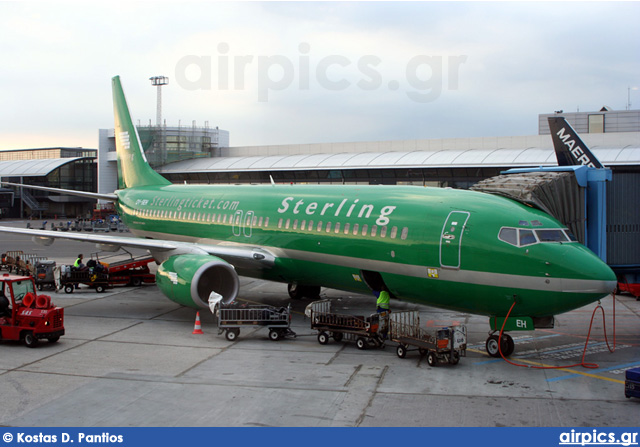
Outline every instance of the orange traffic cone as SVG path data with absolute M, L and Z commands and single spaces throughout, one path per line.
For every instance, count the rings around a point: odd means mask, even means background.
M 201 328 L 201 324 L 200 319 L 199 312 L 198 310 L 196 317 L 194 330 L 193 330 L 192 334 L 203 334 L 203 332 Z

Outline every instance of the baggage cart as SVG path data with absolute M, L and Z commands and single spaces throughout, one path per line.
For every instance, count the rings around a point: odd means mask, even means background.
M 42 291 L 45 287 L 49 287 L 51 289 L 57 289 L 56 285 L 54 272 L 56 265 L 56 261 L 52 260 L 41 260 L 36 263 L 36 271 L 35 280 L 38 291 Z
M 296 338 L 296 334 L 290 329 L 291 317 L 291 308 L 289 304 L 287 307 L 276 307 L 268 305 L 253 305 L 233 303 L 227 304 L 220 302 L 217 306 L 215 314 L 217 315 L 219 335 L 224 332 L 227 341 L 235 341 L 240 333 L 240 327 L 245 327 L 266 326 L 269 330 L 268 336 L 270 340 L 276 341 L 286 337 Z
M 390 339 L 398 343 L 397 352 L 398 357 L 404 358 L 411 347 L 418 350 L 421 355 L 426 355 L 429 366 L 437 366 L 439 362 L 447 362 L 453 365 L 457 364 L 461 356 L 466 356 L 466 326 L 458 325 L 435 328 L 434 333 L 420 327 L 419 311 L 403 311 L 390 314 Z
M 383 347 L 386 334 L 385 328 L 388 321 L 388 313 L 380 314 L 376 313 L 372 314 L 368 317 L 351 315 L 332 312 L 331 308 L 332 304 L 330 300 L 320 300 L 310 304 L 311 329 L 318 331 L 317 341 L 323 345 L 328 343 L 331 335 L 336 342 L 347 341 L 355 341 L 356 345 L 359 349 L 365 349 L 369 347 Z

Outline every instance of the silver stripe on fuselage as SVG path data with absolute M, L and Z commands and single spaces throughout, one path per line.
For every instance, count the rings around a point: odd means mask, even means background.
M 363 258 L 274 247 L 258 246 L 269 251 L 278 257 L 337 266 L 426 279 L 431 280 L 487 286 L 550 292 L 581 293 L 611 293 L 617 285 L 615 281 L 590 280 L 582 279 L 541 277 L 443 268 L 439 266 L 424 266 Z M 211 253 L 215 253 L 215 246 L 228 246 L 245 247 L 252 250 L 257 246 L 253 244 L 230 243 L 226 241 L 192 237 L 188 236 L 137 230 L 133 233 L 140 237 L 147 237 L 173 240 L 197 244 L 203 246 L 212 247 Z M 427 268 L 438 268 L 438 278 L 429 278 L 427 274 Z

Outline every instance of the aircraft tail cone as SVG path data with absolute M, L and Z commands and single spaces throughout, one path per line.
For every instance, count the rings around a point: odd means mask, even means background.
M 195 325 L 192 334 L 204 334 L 201 328 L 201 325 L 199 311 L 198 311 L 196 315 Z

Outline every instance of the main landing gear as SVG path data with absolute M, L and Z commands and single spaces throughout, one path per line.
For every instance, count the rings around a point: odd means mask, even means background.
M 294 283 L 288 283 L 288 291 L 290 298 L 295 299 L 310 298 L 308 299 L 316 300 L 320 297 L 321 286 L 311 286 Z
M 492 333 L 488 338 L 486 342 L 486 350 L 488 354 L 492 357 L 498 358 L 501 357 L 500 350 L 502 351 L 502 355 L 506 357 L 510 356 L 514 351 L 515 345 L 513 340 L 511 336 L 507 334 L 503 333 L 499 347 L 499 333 Z

